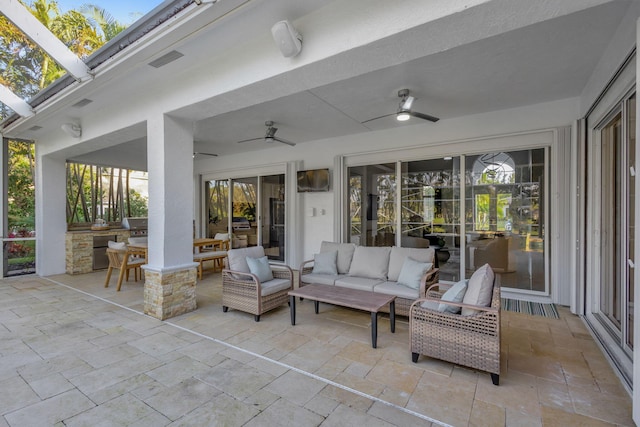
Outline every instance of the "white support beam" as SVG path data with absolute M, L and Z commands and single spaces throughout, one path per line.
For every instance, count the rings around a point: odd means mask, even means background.
M 6 105 L 18 114 L 23 117 L 30 117 L 35 114 L 31 106 L 25 101 L 14 93 L 4 85 L 0 85 L 0 102 Z
M 88 80 L 91 76 L 90 70 L 82 60 L 75 54 L 71 51 L 39 21 L 17 0 L 0 0 L 0 12 L 34 42 L 50 55 L 53 59 L 78 81 Z

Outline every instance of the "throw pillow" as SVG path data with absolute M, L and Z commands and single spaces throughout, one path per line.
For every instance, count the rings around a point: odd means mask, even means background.
M 348 274 L 356 246 L 356 245 L 352 243 L 340 243 L 323 241 L 321 244 L 320 252 L 326 252 L 337 251 L 338 253 L 336 264 L 337 264 L 337 270 L 339 274 Z
M 485 264 L 474 272 L 469 280 L 466 292 L 463 299 L 463 303 L 466 304 L 481 306 L 485 307 L 490 305 L 493 291 L 494 273 L 489 264 Z M 463 308 L 461 314 L 465 316 L 476 314 L 478 310 L 467 308 Z
M 109 248 L 117 250 L 126 250 L 127 248 L 127 246 L 125 242 L 122 242 L 108 241 L 108 248 Z
M 247 257 L 246 260 L 249 267 L 250 273 L 256 275 L 260 282 L 265 282 L 269 281 L 273 279 L 273 275 L 271 269 L 269 265 L 268 256 L 263 256 L 265 257 L 255 258 Z
M 318 274 L 324 274 L 337 275 L 337 261 L 338 251 L 331 251 L 327 252 L 323 252 L 314 255 L 314 260 L 313 273 Z
M 389 260 L 391 249 L 390 247 L 373 247 L 357 246 L 347 275 L 372 279 L 387 280 L 387 276 Z
M 432 268 L 432 263 L 425 263 L 416 261 L 411 258 L 406 258 L 397 280 L 398 284 L 406 286 L 415 289 L 420 289 L 421 280 L 425 273 Z
M 468 280 L 462 280 L 456 283 L 443 294 L 440 301 L 446 301 L 460 303 L 463 299 L 467 289 L 467 284 Z M 456 306 L 442 303 L 440 303 L 437 311 L 455 314 L 460 313 L 461 307 Z

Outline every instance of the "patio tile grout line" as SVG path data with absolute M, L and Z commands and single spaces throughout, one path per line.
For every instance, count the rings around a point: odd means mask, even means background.
M 107 299 L 76 288 L 46 277 L 42 278 L 55 284 L 86 295 L 115 306 L 119 308 L 124 309 L 142 316 L 157 320 L 173 327 L 211 341 L 275 364 L 287 369 L 301 374 L 329 385 L 331 385 L 365 398 L 399 410 L 408 414 L 439 425 L 443 427 L 454 427 L 450 425 L 422 414 L 354 389 L 317 375 L 251 351 L 189 329 L 172 322 L 165 320 L 160 320 L 154 317 L 139 311 Z

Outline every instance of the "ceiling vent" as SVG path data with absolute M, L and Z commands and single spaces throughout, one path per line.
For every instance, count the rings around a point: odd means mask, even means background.
M 93 102 L 92 100 L 85 98 L 72 105 L 72 107 L 79 108 L 81 108 L 87 105 L 92 102 Z
M 42 126 L 35 125 L 29 128 L 27 129 L 30 131 L 36 131 L 42 129 Z
M 152 67 L 159 68 L 172 62 L 178 59 L 183 56 L 185 56 L 183 54 L 179 52 L 174 50 L 175 51 L 171 51 L 164 55 L 149 63 Z

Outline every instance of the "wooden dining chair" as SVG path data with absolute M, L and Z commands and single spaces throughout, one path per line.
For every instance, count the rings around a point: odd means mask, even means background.
M 146 264 L 145 251 L 137 249 L 131 248 L 123 250 L 117 249 L 107 248 L 106 252 L 109 260 L 109 265 L 105 282 L 105 287 L 108 287 L 111 277 L 113 269 L 120 269 L 117 285 L 117 291 L 120 291 L 123 279 L 129 280 L 129 271 L 134 269 L 134 277 L 136 282 L 138 278 L 139 273 L 142 279 L 142 273 L 140 269 L 142 265 Z

